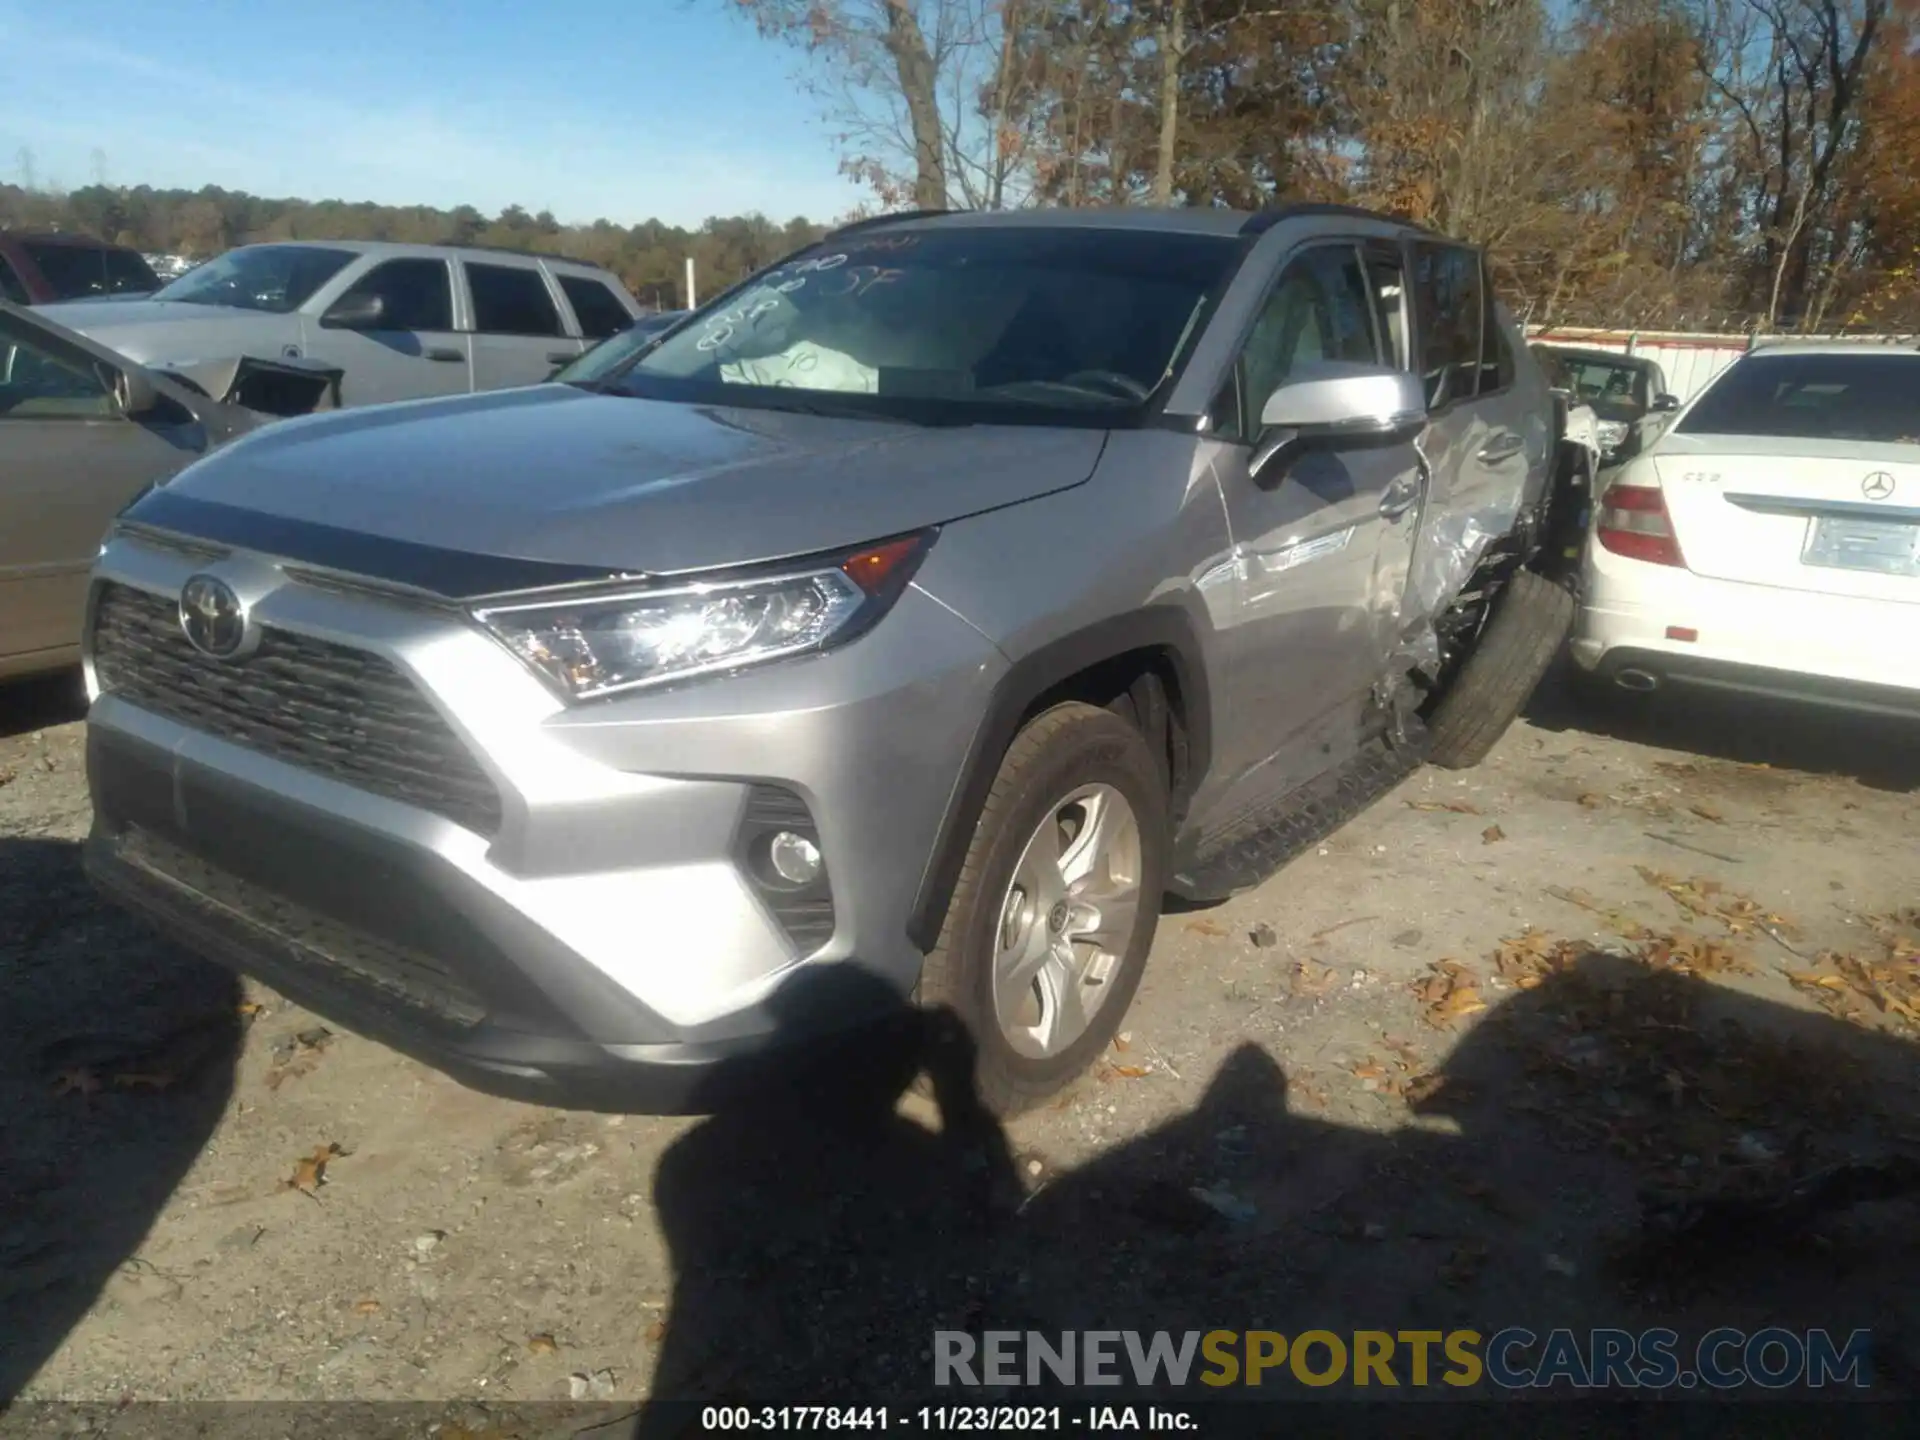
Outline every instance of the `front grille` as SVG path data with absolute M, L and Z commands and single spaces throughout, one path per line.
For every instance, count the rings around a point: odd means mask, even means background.
M 369 936 L 287 900 L 206 861 L 139 827 L 129 827 L 118 843 L 119 859 L 171 890 L 204 919 L 231 929 L 236 923 L 253 932 L 256 943 L 265 937 L 285 962 L 368 995 L 407 1006 L 435 1020 L 464 1028 L 478 1024 L 488 1014 L 481 998 L 434 957 Z
M 499 792 L 440 714 L 405 676 L 379 656 L 283 630 L 267 629 L 256 652 L 240 662 L 213 661 L 195 650 L 181 631 L 174 599 L 110 583 L 97 596 L 93 640 L 95 674 L 102 691 L 211 735 L 387 798 L 430 811 L 487 837 L 497 833 L 502 816 Z

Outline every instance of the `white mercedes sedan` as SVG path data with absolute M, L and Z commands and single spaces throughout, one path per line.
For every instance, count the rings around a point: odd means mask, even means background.
M 1741 357 L 1692 400 L 1651 447 L 1616 473 L 1597 501 L 1582 569 L 1581 611 L 1572 643 L 1574 661 L 1601 687 L 1632 692 L 1700 690 L 1801 699 L 1846 709 L 1920 717 L 1920 350 L 1911 345 L 1806 343 L 1769 346 Z

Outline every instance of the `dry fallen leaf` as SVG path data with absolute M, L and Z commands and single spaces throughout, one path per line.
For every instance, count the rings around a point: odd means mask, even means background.
M 1724 815 L 1713 806 L 1703 803 L 1694 803 L 1688 807 L 1694 815 L 1713 823 L 1722 824 L 1726 823 Z
M 381 1302 L 369 1298 L 360 1300 L 354 1307 L 355 1313 L 364 1316 L 371 1316 L 379 1314 L 382 1309 Z
M 1448 959 L 1436 963 L 1429 974 L 1415 983 L 1414 992 L 1424 1007 L 1426 1022 L 1439 1028 L 1446 1028 L 1459 1019 L 1488 1009 L 1477 988 L 1477 978 L 1469 968 L 1454 960 Z
M 282 1183 L 282 1188 L 297 1190 L 313 1196 L 318 1188 L 327 1183 L 326 1172 L 332 1159 L 347 1154 L 337 1143 L 329 1142 L 315 1148 L 311 1155 L 298 1161 L 292 1175 Z
M 1334 983 L 1337 974 L 1331 968 L 1309 959 L 1304 959 L 1294 964 L 1290 989 L 1295 996 L 1314 997 L 1324 994 Z
M 1592 792 L 1579 794 L 1577 803 L 1584 808 L 1594 809 L 1603 808 L 1607 802 L 1604 796 Z
M 658 1343 L 664 1338 L 667 1328 L 665 1322 L 656 1319 L 645 1328 L 644 1337 L 648 1343 Z
M 1483 843 L 1490 844 L 1506 839 L 1503 829 L 1496 824 L 1489 827 L 1482 832 Z
M 527 1343 L 527 1349 L 534 1354 L 556 1354 L 559 1348 L 557 1343 L 552 1334 L 543 1332 L 530 1337 Z
M 1214 938 L 1221 938 L 1227 936 L 1230 932 L 1224 927 L 1204 918 L 1197 918 L 1187 922 L 1186 928 L 1191 931 Z
M 1410 808 L 1420 811 L 1439 811 L 1470 815 L 1479 815 L 1484 813 L 1471 803 L 1459 800 L 1451 801 L 1410 801 L 1406 802 Z
M 1111 1072 L 1118 1076 L 1126 1078 L 1141 1078 L 1150 1074 L 1150 1068 L 1132 1065 L 1118 1065 L 1110 1067 Z

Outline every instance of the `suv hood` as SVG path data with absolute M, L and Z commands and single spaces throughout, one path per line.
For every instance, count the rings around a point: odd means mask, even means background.
M 1105 430 L 1013 426 L 927 428 L 892 422 L 820 417 L 753 408 L 697 406 L 595 394 L 565 386 L 547 386 L 359 409 L 283 422 L 191 467 L 165 487 L 169 497 L 469 554 L 617 571 L 668 574 L 801 556 L 884 538 L 1071 488 L 1090 477 L 1106 440 Z

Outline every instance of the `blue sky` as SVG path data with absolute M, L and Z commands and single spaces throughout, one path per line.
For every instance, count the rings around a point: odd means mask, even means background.
M 161 0 L 0 0 L 0 178 L 20 181 L 19 150 L 30 149 L 37 178 L 73 188 L 93 181 L 100 151 L 109 183 L 193 187 L 210 184 L 267 195 L 476 207 L 490 214 L 514 202 L 570 221 L 660 219 L 679 224 L 758 210 L 781 222 L 796 215 L 831 221 L 861 198 L 837 173 L 834 140 L 798 83 L 799 54 L 759 36 L 728 0 L 575 0 L 549 7 L 522 0 Z

